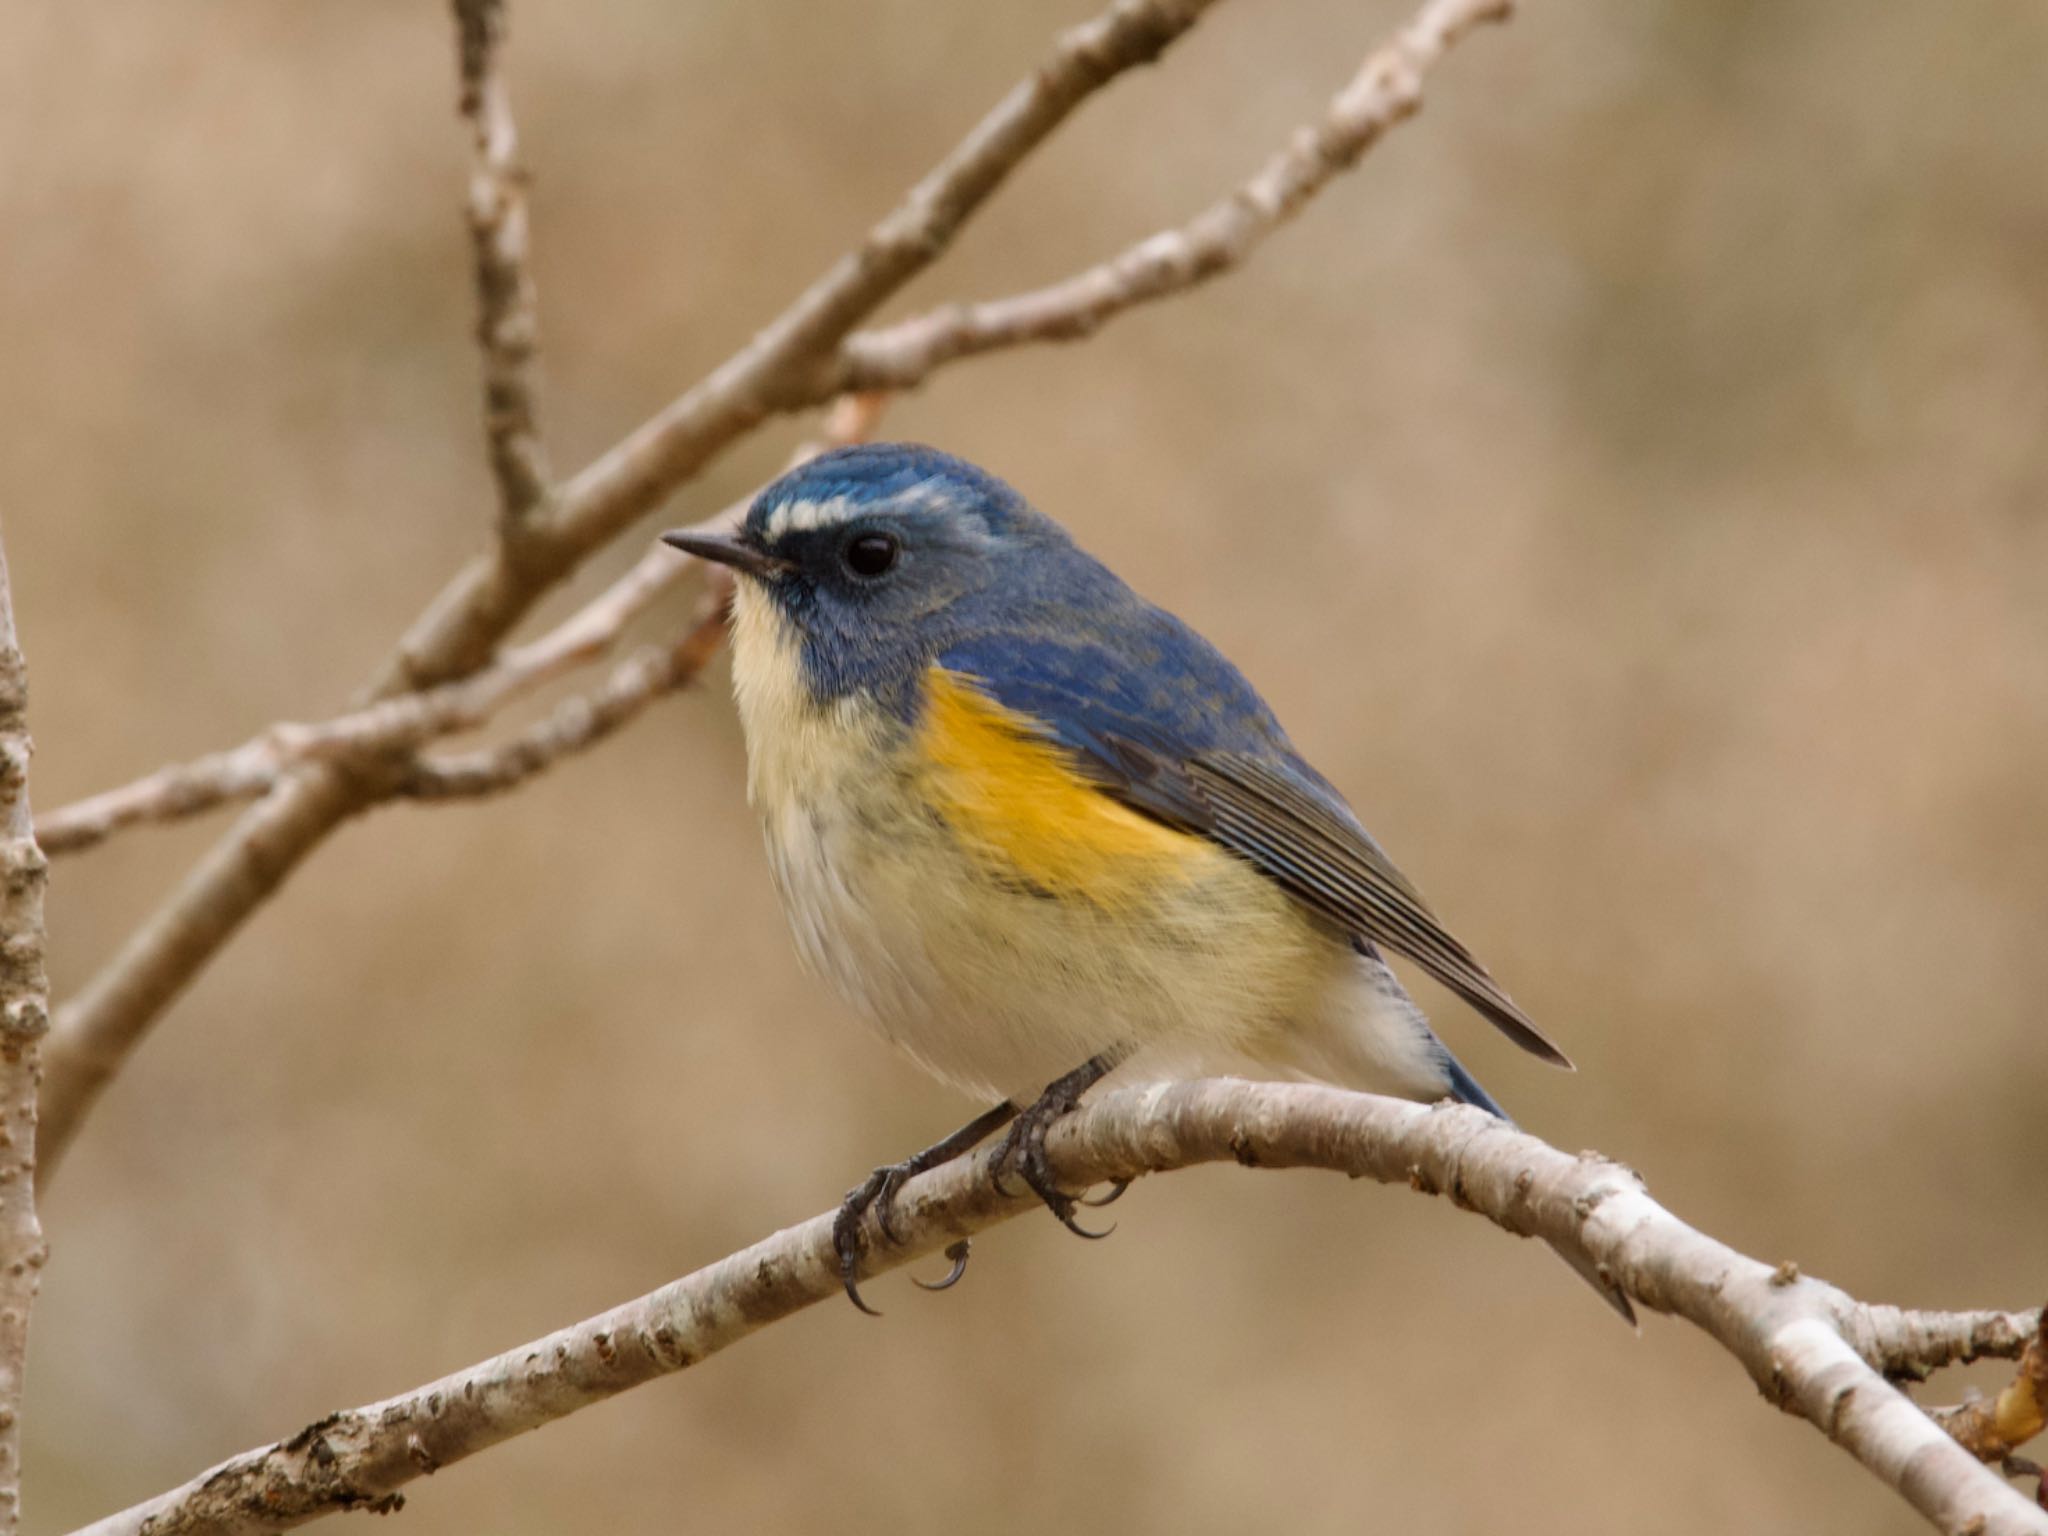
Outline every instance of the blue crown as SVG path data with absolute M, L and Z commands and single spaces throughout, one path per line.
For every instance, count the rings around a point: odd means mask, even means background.
M 907 443 L 875 443 L 832 450 L 789 472 L 762 492 L 750 508 L 748 526 L 758 528 L 778 509 L 793 504 L 844 500 L 857 506 L 885 502 L 914 491 L 977 512 L 994 532 L 1039 519 L 1015 490 L 993 475 L 964 460 L 926 446 Z

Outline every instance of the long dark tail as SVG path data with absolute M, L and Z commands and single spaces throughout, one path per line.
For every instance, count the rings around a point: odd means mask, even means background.
M 1616 1286 L 1601 1277 L 1594 1262 L 1582 1251 L 1557 1243 L 1551 1243 L 1553 1250 L 1598 1293 L 1619 1316 L 1633 1327 L 1637 1326 L 1636 1316 L 1626 1295 Z M 1449 1080 L 1449 1096 L 1462 1103 L 1474 1106 L 1510 1124 L 1515 1124 L 1504 1110 L 1439 1041 L 1443 1064 Z

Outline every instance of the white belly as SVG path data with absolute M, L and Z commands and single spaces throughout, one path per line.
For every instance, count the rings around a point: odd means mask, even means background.
M 1196 889 L 1163 899 L 1150 912 L 1113 914 L 993 882 L 942 826 L 893 804 L 895 788 L 871 780 L 761 805 L 775 877 L 804 955 L 880 1032 L 936 1074 L 981 1097 L 1030 1099 L 1051 1079 L 1107 1049 L 1175 1046 L 1198 1055 L 1204 1047 L 1255 1053 L 1335 970 L 1349 969 L 1343 951 L 1266 901 L 1265 882 L 1239 889 Z

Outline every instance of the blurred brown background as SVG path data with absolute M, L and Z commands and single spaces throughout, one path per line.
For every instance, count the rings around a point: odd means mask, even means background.
M 1541 3 L 1448 61 L 1425 111 L 1234 279 L 1123 321 L 1092 344 L 966 364 L 896 410 L 889 428 L 990 464 L 1233 655 L 1462 932 L 1583 1066 L 1548 1074 L 1446 1004 L 1444 1032 L 1531 1128 L 1635 1163 L 1674 1209 L 1745 1249 L 1898 1303 L 2028 1305 L 2045 1292 L 2048 842 L 2048 10 L 2029 0 L 1937 6 L 1658 0 L 1580 8 Z M 857 1174 L 948 1129 L 969 1108 L 870 1041 L 795 965 L 742 801 L 742 752 L 721 666 L 712 682 L 511 800 L 374 815 L 330 844 L 181 1003 L 104 1102 L 55 1187 L 29 1400 L 30 1514 L 42 1532 L 106 1512 L 337 1406 L 390 1393 L 613 1303 L 829 1204 Z M 34 686 L 44 808 L 344 699 L 487 527 L 448 18 L 428 0 L 81 0 L 0 8 L 0 495 Z M 826 1306 L 697 1369 L 447 1471 L 413 1490 L 405 1531 L 1259 1529 L 1910 1531 L 1904 1509 L 1686 1329 L 1655 1318 L 1634 1341 L 1543 1252 L 1406 1193 L 1229 1169 L 1147 1182 L 1100 1246 L 1028 1218 L 985 1240 L 968 1283 L 942 1300 L 880 1282 L 881 1323 Z M 514 85 L 529 153 L 555 460 L 573 469 L 739 343 L 964 129 L 1086 5 L 515 0 Z M 1250 169 L 1405 11 L 1395 4 L 1241 0 L 1083 112 L 908 302 L 1045 281 L 1189 212 Z M 74 988 L 220 828 L 139 831 L 58 868 L 49 903 L 59 987 Z M 800 429 L 791 423 L 724 460 L 671 513 L 700 516 L 773 469 Z

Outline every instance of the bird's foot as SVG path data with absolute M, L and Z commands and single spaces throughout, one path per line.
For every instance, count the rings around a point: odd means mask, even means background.
M 902 1241 L 893 1224 L 895 1196 L 904 1182 L 922 1169 L 912 1166 L 914 1160 L 876 1168 L 863 1182 L 847 1192 L 834 1218 L 833 1241 L 843 1287 L 855 1308 L 873 1317 L 881 1314 L 866 1304 L 858 1292 L 857 1271 L 861 1250 L 861 1222 L 870 1210 L 874 1210 L 881 1233 L 891 1242 Z
M 904 1184 L 917 1175 L 954 1159 L 981 1142 L 1016 1113 L 1007 1101 L 984 1113 L 943 1140 L 898 1163 L 877 1167 L 863 1182 L 847 1192 L 835 1216 L 832 1237 L 843 1287 L 856 1308 L 872 1317 L 881 1315 L 861 1298 L 857 1285 L 863 1220 L 872 1210 L 877 1227 L 886 1241 L 901 1245 L 907 1238 L 897 1225 L 895 1201 Z M 949 1289 L 964 1274 L 968 1253 L 967 1241 L 962 1239 L 948 1247 L 945 1254 L 955 1266 L 943 1281 L 923 1286 L 931 1291 Z
M 1079 1106 L 1082 1094 L 1114 1066 L 1113 1059 L 1100 1055 L 1050 1084 L 1037 1100 L 1019 1114 L 996 1149 L 992 1166 L 997 1187 L 1003 1191 L 1006 1178 L 1014 1172 L 1069 1231 L 1088 1239 L 1106 1238 L 1115 1226 L 1099 1231 L 1082 1227 L 1074 1217 L 1079 1201 L 1059 1188 L 1045 1153 L 1045 1136 L 1052 1125 Z M 1099 1203 L 1109 1204 L 1123 1192 L 1120 1186 Z

